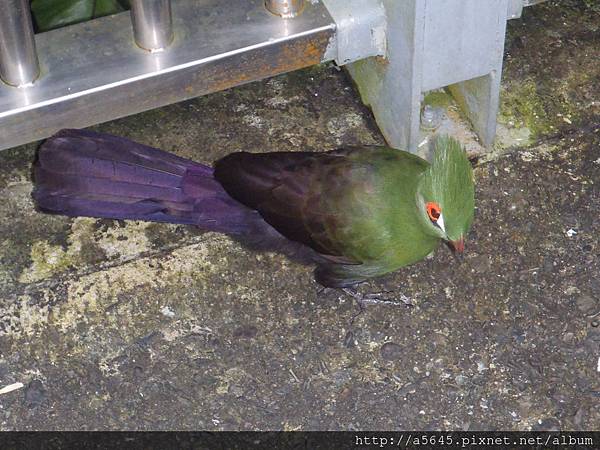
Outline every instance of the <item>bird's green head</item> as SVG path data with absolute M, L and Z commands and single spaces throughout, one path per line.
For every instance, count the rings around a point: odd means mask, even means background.
M 460 252 L 464 251 L 464 241 L 473 220 L 474 210 L 474 188 L 472 168 L 465 152 L 458 141 L 447 136 L 439 136 L 434 142 L 433 158 L 430 167 L 422 174 L 417 191 L 417 203 L 420 217 L 429 234 L 439 237 L 449 243 L 455 251 Z

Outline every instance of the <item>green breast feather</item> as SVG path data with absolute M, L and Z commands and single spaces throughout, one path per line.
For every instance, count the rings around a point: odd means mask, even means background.
M 367 278 L 383 274 L 420 260 L 433 251 L 439 243 L 439 238 L 428 234 L 417 216 L 419 212 L 415 202 L 417 187 L 422 174 L 430 166 L 425 160 L 406 152 L 384 147 L 369 149 L 363 148 L 349 155 L 353 165 L 346 171 L 342 186 L 335 173 L 328 174 L 329 185 L 324 188 L 320 209 L 334 211 L 337 220 L 327 222 L 326 235 L 338 253 L 360 263 L 334 267 L 340 276 Z

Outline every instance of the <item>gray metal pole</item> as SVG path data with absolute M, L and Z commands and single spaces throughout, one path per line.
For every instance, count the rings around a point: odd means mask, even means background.
M 29 5 L 29 0 L 0 0 L 0 6 L 2 10 L 0 14 L 0 78 L 9 85 L 20 87 L 31 84 L 39 75 L 39 65 L 35 46 L 35 42 Z
M 131 16 L 136 44 L 143 49 L 153 52 L 165 50 L 169 45 L 173 39 L 173 33 L 171 9 L 171 4 L 170 0 L 131 0 Z
M 305 1 L 303 0 L 265 0 L 265 6 L 270 12 L 283 18 L 290 18 L 298 16 L 303 10 Z

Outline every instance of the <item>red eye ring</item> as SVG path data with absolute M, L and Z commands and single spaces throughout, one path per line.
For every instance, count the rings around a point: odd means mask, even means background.
M 441 214 L 441 210 L 440 205 L 434 202 L 427 202 L 426 207 L 427 213 L 431 221 L 436 222 L 439 218 Z

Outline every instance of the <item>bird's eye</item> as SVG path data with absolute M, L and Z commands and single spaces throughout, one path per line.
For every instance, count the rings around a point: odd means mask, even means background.
M 437 203 L 433 202 L 428 202 L 426 205 L 427 214 L 432 222 L 437 222 L 441 214 L 441 209 L 439 205 Z

